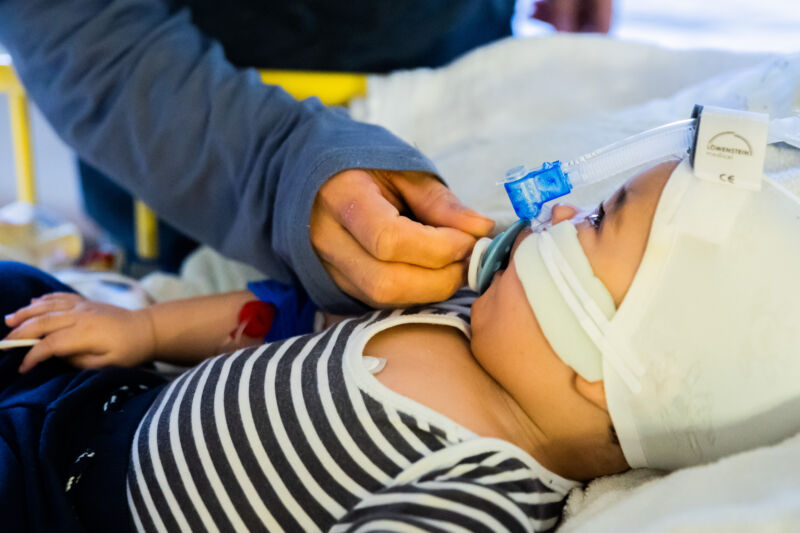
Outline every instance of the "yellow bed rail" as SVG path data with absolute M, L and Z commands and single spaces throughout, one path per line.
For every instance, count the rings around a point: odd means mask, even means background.
M 14 153 L 18 201 L 36 204 L 36 196 L 28 106 L 24 88 L 16 77 L 7 56 L 0 56 L 0 92 L 5 92 L 8 96 L 13 147 Z M 345 105 L 354 98 L 365 95 L 367 91 L 367 75 L 353 73 L 302 71 L 260 70 L 262 81 L 267 84 L 282 86 L 285 90 L 297 99 L 303 99 L 314 96 L 319 97 L 323 104 L 331 106 Z M 137 254 L 141 259 L 155 259 L 158 255 L 157 217 L 143 202 L 136 200 L 134 207 L 136 246 Z
M 9 111 L 12 139 L 18 200 L 32 204 L 36 203 L 36 189 L 34 177 L 30 124 L 27 103 L 24 89 L 16 77 L 8 61 L 0 57 L 0 92 L 6 92 L 8 99 Z
M 300 100 L 315 96 L 319 98 L 323 104 L 330 106 L 338 106 L 345 105 L 354 98 L 365 95 L 367 91 L 367 76 L 363 74 L 336 72 L 298 71 L 264 70 L 260 72 L 262 81 L 266 84 L 281 86 L 296 99 Z

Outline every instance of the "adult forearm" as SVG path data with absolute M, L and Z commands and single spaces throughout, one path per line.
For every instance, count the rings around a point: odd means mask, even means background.
M 269 163 L 280 163 L 279 151 L 304 121 L 313 120 L 316 106 L 297 103 L 279 88 L 263 86 L 255 73 L 236 70 L 226 61 L 220 47 L 206 38 L 191 24 L 188 11 L 171 13 L 168 2 L 155 0 L 1 0 L 0 5 L 0 39 L 8 48 L 25 87 L 56 130 L 80 155 L 154 208 L 160 215 L 194 237 L 218 248 L 233 235 L 240 217 L 237 207 L 250 182 L 259 181 L 264 213 L 251 221 L 254 225 L 269 223 L 279 174 L 268 170 Z M 277 265 L 276 256 L 263 257 L 259 267 Z
M 349 167 L 436 171 L 426 158 L 382 128 L 354 122 L 343 113 L 325 108 L 315 98 L 298 103 L 278 87 L 264 86 L 255 72 L 236 70 L 225 58 L 220 47 L 202 35 L 191 22 L 188 11 L 170 12 L 170 2 L 159 0 L 0 0 L 0 40 L 10 51 L 24 84 L 57 132 L 85 159 L 150 205 L 164 219 L 187 234 L 233 258 L 247 262 L 280 282 L 300 281 L 317 305 L 339 312 L 357 312 L 363 308 L 339 290 L 322 267 L 308 240 L 309 213 L 318 188 L 331 176 Z

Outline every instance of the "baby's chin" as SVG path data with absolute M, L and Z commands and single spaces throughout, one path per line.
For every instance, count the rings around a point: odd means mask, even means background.
M 497 366 L 498 347 L 500 343 L 498 336 L 504 328 L 494 320 L 495 316 L 491 299 L 492 295 L 492 286 L 473 303 L 470 321 L 471 325 L 470 350 L 477 363 L 491 375 L 491 370 Z
M 499 276 L 495 276 L 489 287 L 478 297 L 474 301 L 471 307 L 470 317 L 471 335 L 471 344 L 473 348 L 473 355 L 475 352 L 475 337 L 482 338 L 486 332 L 487 326 L 491 324 L 492 303 L 494 299 Z

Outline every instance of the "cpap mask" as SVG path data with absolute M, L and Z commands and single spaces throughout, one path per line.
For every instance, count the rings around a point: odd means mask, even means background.
M 537 230 L 519 244 L 514 259 L 522 286 L 542 330 L 555 353 L 587 381 L 604 380 L 607 404 L 626 460 L 633 467 L 673 469 L 709 461 L 741 451 L 776 442 L 800 431 L 797 415 L 800 410 L 800 328 L 800 204 L 798 199 L 762 175 L 767 142 L 784 142 L 800 148 L 800 117 L 770 121 L 763 115 L 707 107 L 695 110 L 694 119 L 656 129 L 631 139 L 631 144 L 619 143 L 564 165 L 549 164 L 506 183 L 517 213 L 530 213 L 542 208 L 540 181 L 547 190 L 551 179 L 571 181 L 573 175 L 598 181 L 645 163 L 643 153 L 657 161 L 669 156 L 685 156 L 666 183 L 656 210 L 643 259 L 622 303 L 616 310 L 611 296 L 594 274 L 569 220 Z M 493 240 L 477 244 L 470 263 L 470 286 L 481 293 L 487 288 L 496 269 L 505 267 L 513 240 L 530 222 L 522 219 Z
M 480 295 L 488 288 L 495 272 L 506 267 L 511 248 L 517 236 L 535 220 L 540 224 L 549 219 L 549 202 L 570 193 L 574 187 L 581 187 L 606 180 L 648 164 L 652 165 L 671 158 L 683 158 L 691 155 L 696 141 L 702 106 L 696 106 L 690 119 L 679 121 L 652 129 L 617 142 L 563 164 L 559 161 L 545 162 L 539 170 L 530 170 L 523 166 L 509 170 L 503 183 L 515 212 L 520 219 L 493 239 L 483 238 L 476 243 L 469 262 L 468 286 Z M 769 121 L 767 144 L 783 142 L 800 148 L 800 116 Z M 718 108 L 705 107 L 710 111 Z
M 540 222 L 549 218 L 549 209 L 546 203 L 570 193 L 573 188 L 599 182 L 648 163 L 652 163 L 674 156 L 687 155 L 695 135 L 697 120 L 693 118 L 659 127 L 618 142 L 563 164 L 559 161 L 545 162 L 539 170 L 531 170 L 521 166 L 508 171 L 503 184 L 516 214 L 521 219 L 493 239 L 483 238 L 477 242 L 469 262 L 468 281 L 469 287 L 481 294 L 487 289 L 496 271 L 505 268 L 512 245 L 518 234 L 536 218 Z

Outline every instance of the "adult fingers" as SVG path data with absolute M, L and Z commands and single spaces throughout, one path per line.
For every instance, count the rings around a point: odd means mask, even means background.
M 50 293 L 40 297 L 32 299 L 30 304 L 6 316 L 5 321 L 8 326 L 13 328 L 30 318 L 36 316 L 49 312 L 58 311 L 63 311 L 71 308 L 84 298 L 79 295 L 71 293 Z
M 554 0 L 550 2 L 551 18 L 549 21 L 558 31 L 567 32 L 572 32 L 578 30 L 578 19 L 580 12 L 580 8 L 578 0 Z
M 589 0 L 589 11 L 586 16 L 587 21 L 581 31 L 587 31 L 605 33 L 609 33 L 612 16 L 613 6 L 612 0 Z
M 452 263 L 442 268 L 431 269 L 403 263 L 379 261 L 364 250 L 343 227 L 337 226 L 330 232 L 326 248 L 318 251 L 325 267 L 337 285 L 350 295 L 374 307 L 405 305 L 442 300 L 452 295 L 464 282 L 465 266 L 463 262 Z
M 81 339 L 81 335 L 73 328 L 59 330 L 46 336 L 40 342 L 33 346 L 25 356 L 19 368 L 19 372 L 23 373 L 28 371 L 36 365 L 54 356 L 62 357 L 89 352 L 89 347 Z
M 380 261 L 406 263 L 429 268 L 440 268 L 465 258 L 469 253 L 476 240 L 471 235 L 453 228 L 437 228 L 414 221 L 400 214 L 395 206 L 384 197 L 381 190 L 368 173 L 361 171 L 342 173 L 336 178 L 343 178 L 336 187 L 320 191 L 311 219 L 311 241 L 316 251 L 330 254 L 332 246 L 330 236 L 337 227 L 344 227 L 372 257 Z
M 366 293 L 354 284 L 332 263 L 322 260 L 321 263 L 338 287 L 347 294 L 360 301 L 366 303 L 372 307 L 377 307 L 371 300 Z
M 442 183 L 430 175 L 418 172 L 385 172 L 388 177 L 416 218 L 426 224 L 439 227 L 447 227 L 457 229 L 476 237 L 486 236 L 494 227 L 494 221 L 463 205 L 456 195 Z
M 346 293 L 374 308 L 400 307 L 445 300 L 466 283 L 463 263 L 454 263 L 442 269 L 428 269 L 400 263 L 384 263 L 373 269 L 345 273 L 338 269 L 331 263 L 323 261 L 323 264 L 337 285 Z
M 40 315 L 32 316 L 16 327 L 7 335 L 6 339 L 10 340 L 15 339 L 20 339 L 39 338 L 48 335 L 57 331 L 74 325 L 76 321 L 75 315 L 70 312 L 55 311 L 53 312 L 46 312 Z

